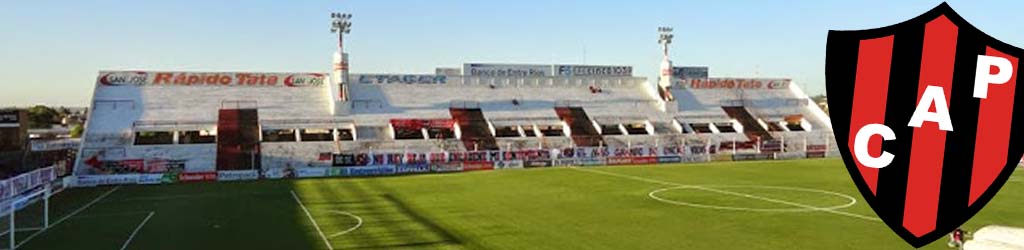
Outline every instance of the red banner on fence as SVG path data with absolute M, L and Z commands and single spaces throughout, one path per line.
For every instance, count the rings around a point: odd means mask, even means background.
M 178 182 L 191 182 L 212 181 L 217 181 L 217 172 L 198 172 L 186 173 L 184 172 L 179 174 Z
M 493 170 L 494 168 L 494 164 L 493 162 L 485 161 L 475 161 L 473 162 L 462 162 L 463 170 L 464 171 L 486 170 Z

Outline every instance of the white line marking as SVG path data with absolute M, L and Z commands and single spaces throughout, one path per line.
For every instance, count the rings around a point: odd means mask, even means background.
M 298 203 L 307 216 L 307 218 L 311 221 L 318 233 L 321 237 L 329 250 L 334 250 L 334 249 L 321 229 L 318 224 L 309 211 L 294 191 L 292 189 L 291 193 L 296 202 Z
M 362 218 L 358 216 L 348 212 L 335 210 L 330 211 L 336 213 L 346 215 L 354 218 L 357 220 L 357 224 L 352 227 L 341 232 L 336 233 L 329 236 L 329 238 L 335 238 L 335 237 L 343 235 L 355 230 L 362 226 L 363 222 Z
M 74 211 L 66 216 L 59 219 L 53 223 L 48 227 L 52 228 L 60 224 L 71 217 L 85 210 L 101 200 L 120 188 L 122 186 L 117 186 L 103 194 L 99 196 L 85 205 Z M 15 245 L 15 248 L 18 248 L 24 244 L 27 243 L 35 237 L 47 230 L 40 230 L 28 236 L 23 240 L 19 243 Z
M 150 219 L 155 213 L 155 211 L 151 211 L 129 236 L 120 249 L 123 250 L 127 249 L 127 248 L 133 239 L 137 234 Z
M 808 205 L 759 196 L 748 194 L 717 189 L 705 187 L 688 185 L 639 177 L 628 175 L 602 171 L 599 170 L 570 167 L 570 169 L 581 171 L 601 174 L 651 183 L 674 186 L 691 186 L 696 189 L 723 194 L 731 195 L 759 200 L 769 202 L 799 207 L 815 211 L 819 211 L 856 218 L 872 221 L 882 221 L 879 218 L 867 216 L 840 211 L 825 209 Z
M 85 219 L 90 218 L 109 217 L 113 217 L 130 215 L 141 214 L 147 214 L 154 211 L 127 211 L 125 212 L 107 213 L 91 214 L 81 215 L 74 218 L 72 219 Z
M 688 206 L 701 208 L 738 211 L 771 212 L 807 212 L 816 210 L 802 208 L 756 208 L 729 206 L 712 205 L 706 204 L 688 202 L 669 199 L 657 196 L 657 194 L 665 191 L 681 189 L 696 189 L 696 185 L 689 185 L 687 186 L 680 186 L 664 188 L 655 190 L 648 193 L 649 197 L 662 202 L 677 205 Z M 838 197 L 848 200 L 848 203 L 826 207 L 818 207 L 822 209 L 834 210 L 845 208 L 855 205 L 857 202 L 856 198 L 843 194 L 824 190 L 816 189 L 792 187 L 778 186 L 752 185 L 704 185 L 700 187 L 735 188 L 772 189 L 778 190 L 795 191 L 802 192 L 815 193 Z

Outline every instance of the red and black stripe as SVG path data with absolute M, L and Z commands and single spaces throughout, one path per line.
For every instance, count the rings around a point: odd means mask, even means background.
M 943 4 L 932 11 L 903 23 L 879 29 L 859 31 L 830 31 L 826 59 L 827 88 L 834 131 L 848 169 L 861 191 L 881 218 L 902 237 L 917 248 L 941 237 L 967 220 L 989 201 L 1006 180 L 1024 151 L 1021 131 L 1024 125 L 1024 101 L 1015 101 L 1017 96 L 1024 96 L 1020 88 L 1016 88 L 1017 60 L 1024 52 L 989 37 L 966 22 L 947 5 Z M 898 139 L 884 142 L 877 135 L 869 143 L 869 153 L 877 157 L 883 150 L 896 156 L 888 167 L 879 169 L 865 168 L 853 156 L 854 135 L 864 124 L 883 123 L 893 130 Z M 954 131 L 940 130 L 937 123 L 927 121 L 919 128 L 907 126 L 927 86 L 943 87 Z M 974 81 L 978 55 L 998 56 L 1011 60 L 1016 72 L 1008 83 L 989 85 L 988 99 L 973 98 Z

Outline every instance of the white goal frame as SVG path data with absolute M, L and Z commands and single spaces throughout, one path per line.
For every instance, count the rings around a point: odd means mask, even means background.
M 50 225 L 49 214 L 50 210 L 49 201 L 54 192 L 49 184 L 45 184 L 41 189 L 24 195 L 20 195 L 7 200 L 0 202 L 0 206 L 5 206 L 4 209 L 9 220 L 9 227 L 7 230 L 9 244 L 7 249 L 13 250 L 17 248 L 16 233 L 24 231 L 43 231 L 48 229 Z M 17 228 L 16 217 L 18 211 L 39 201 L 40 200 L 44 203 L 42 204 L 43 214 L 41 227 Z

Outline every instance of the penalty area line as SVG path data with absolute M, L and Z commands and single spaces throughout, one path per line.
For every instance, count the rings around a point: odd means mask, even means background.
M 49 228 L 55 227 L 68 219 L 78 214 L 94 205 L 104 198 L 108 196 L 121 187 L 122 186 L 115 186 L 115 187 L 104 193 L 93 200 L 64 217 L 60 218 L 48 227 Z M 28 236 L 23 240 L 19 243 L 15 245 L 15 248 L 19 248 L 23 245 L 27 243 L 37 236 L 46 231 L 46 229 L 36 231 L 36 232 Z
M 127 248 L 133 239 L 143 227 L 150 219 L 155 213 L 155 211 L 150 211 L 149 213 L 142 221 L 134 230 L 129 236 L 124 243 L 120 249 L 123 250 L 127 249 Z
M 867 216 L 824 208 L 817 207 L 799 203 L 765 197 L 749 194 L 718 189 L 696 185 L 686 185 L 678 183 L 664 181 L 634 176 L 603 171 L 592 169 L 586 169 L 574 167 L 569 168 L 579 171 L 594 173 L 646 182 L 664 185 L 691 187 L 693 188 L 716 193 L 730 195 L 764 201 L 768 202 L 793 206 L 815 211 L 819 211 L 871 221 L 881 222 L 881 219 Z
M 317 231 L 319 235 L 323 240 L 324 244 L 326 245 L 329 250 L 334 250 L 333 246 L 330 243 L 327 236 L 323 232 L 320 227 L 307 208 L 303 203 L 296 193 L 292 189 L 291 194 L 294 199 L 300 206 L 300 207 L 304 212 Z

